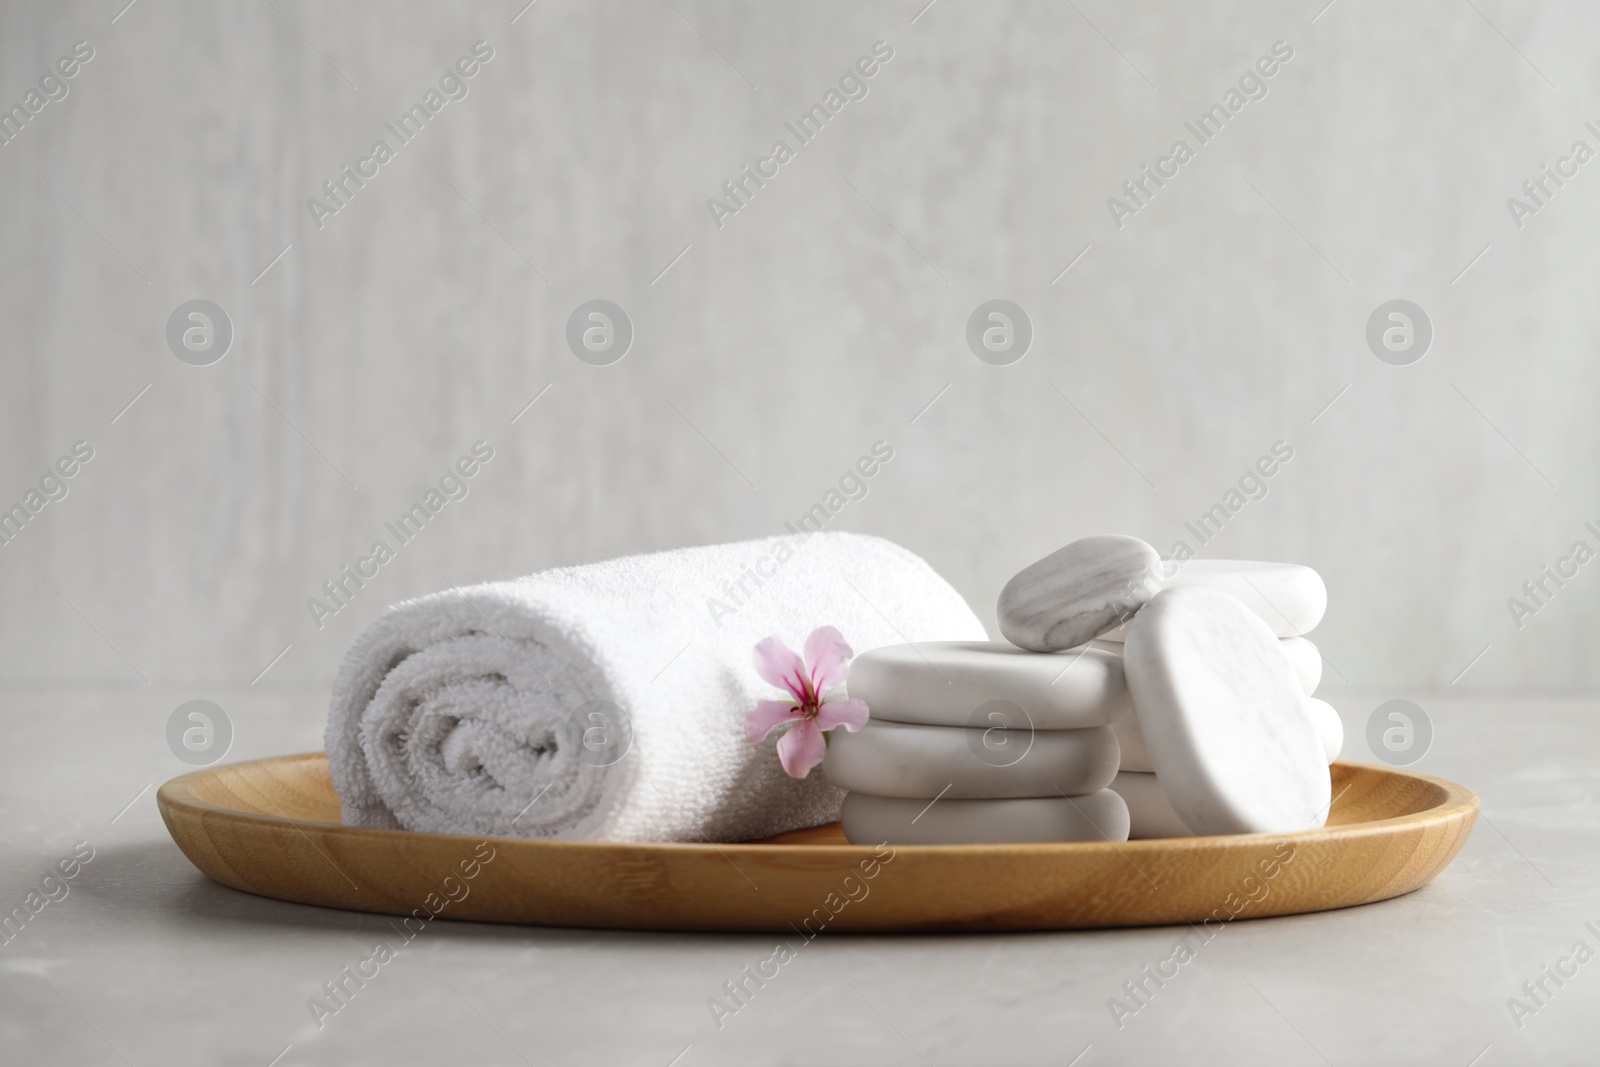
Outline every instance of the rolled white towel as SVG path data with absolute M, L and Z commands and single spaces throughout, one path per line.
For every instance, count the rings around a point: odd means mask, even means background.
M 835 625 L 857 653 L 903 641 L 982 640 L 984 627 L 958 593 L 918 556 L 886 540 L 838 531 L 635 556 L 437 593 L 391 607 L 348 651 L 333 689 L 325 746 L 346 825 L 466 834 L 620 841 L 746 840 L 837 819 L 843 794 L 816 772 L 799 781 L 784 774 L 774 752 L 777 733 L 758 746 L 745 739 L 745 719 L 758 700 L 782 697 L 754 671 L 754 643 L 773 633 L 797 649 L 816 626 Z

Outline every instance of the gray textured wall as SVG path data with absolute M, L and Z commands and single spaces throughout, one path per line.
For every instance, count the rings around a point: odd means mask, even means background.
M 926 555 L 992 624 L 994 594 L 1014 570 L 1076 536 L 1115 529 L 1170 549 L 1277 440 L 1295 455 L 1202 552 L 1310 562 L 1328 579 L 1331 613 L 1318 635 L 1333 684 L 1378 688 L 1450 683 L 1465 687 L 1580 687 L 1600 682 L 1600 563 L 1586 566 L 1518 630 L 1505 601 L 1600 523 L 1592 407 L 1598 381 L 1600 161 L 1589 162 L 1519 228 L 1505 201 L 1579 139 L 1600 150 L 1600 9 L 1581 3 L 1171 3 L 730 4 L 692 0 L 384 5 L 281 0 L 222 5 L 103 1 L 0 7 L 0 104 L 20 104 L 57 59 L 88 40 L 95 54 L 0 152 L 0 313 L 5 323 L 0 421 L 0 503 L 14 504 L 80 439 L 95 455 L 0 553 L 0 676 L 9 681 L 248 683 L 285 648 L 261 686 L 323 684 L 352 638 L 390 602 L 445 586 L 648 549 L 766 535 L 808 508 L 878 439 L 895 455 L 833 526 L 887 535 Z M 481 438 L 495 458 L 320 631 L 305 603 Z M 881 39 L 894 57 L 745 207 L 718 227 L 706 203 Z M 494 57 L 320 229 L 306 202 L 377 139 L 480 39 Z M 625 307 L 637 333 L 627 358 L 604 368 L 580 363 L 563 340 L 569 313 L 594 297 Z M 1024 307 L 1036 336 L 1020 363 L 991 367 L 967 350 L 966 321 L 978 303 L 999 296 Z M 1394 297 L 1424 307 L 1436 333 L 1425 359 L 1406 367 L 1379 362 L 1364 340 L 1368 315 Z M 230 353 L 209 367 L 181 363 L 164 338 L 173 309 L 197 297 L 218 303 L 236 330 Z M 1294 55 L 1208 145 L 1184 129 L 1280 40 Z M 1106 200 L 1181 137 L 1197 154 L 1119 229 Z

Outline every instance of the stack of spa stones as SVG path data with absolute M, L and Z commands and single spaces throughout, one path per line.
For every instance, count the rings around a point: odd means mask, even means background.
M 1343 742 L 1335 709 L 1311 696 L 1320 678 L 1321 655 L 1303 636 L 1321 620 L 1327 590 L 1314 569 L 1288 564 L 1210 560 L 1163 562 L 1151 546 L 1131 536 L 1109 535 L 1080 539 L 1022 570 L 1005 586 L 998 603 L 999 628 L 1010 643 L 930 642 L 875 649 L 856 658 L 849 673 L 848 694 L 866 700 L 872 718 L 858 733 L 832 732 L 823 768 L 828 780 L 850 791 L 841 814 L 845 835 L 857 843 L 937 844 L 1109 840 L 1297 830 L 1323 825 L 1330 802 L 1329 766 Z
M 930 642 L 877 649 L 857 657 L 849 669 L 848 694 L 866 700 L 871 718 L 858 733 L 831 732 L 823 768 L 828 780 L 848 790 L 841 821 L 851 842 L 925 844 L 1030 841 L 1126 840 L 1129 828 L 1127 806 L 1109 787 L 1119 770 L 1119 745 L 1110 724 L 1125 713 L 1128 703 L 1120 661 L 1113 655 L 1093 649 L 1076 661 L 985 642 Z

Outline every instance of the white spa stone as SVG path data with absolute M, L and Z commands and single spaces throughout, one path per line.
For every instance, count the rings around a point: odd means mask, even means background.
M 1194 836 L 1173 808 L 1154 773 L 1122 771 L 1118 774 L 1109 788 L 1123 798 L 1128 809 L 1130 825 L 1129 840 L 1156 839 Z
M 1120 771 L 1153 774 L 1154 769 L 1135 713 L 1118 720 L 1109 727 L 1117 737 L 1120 753 Z M 1343 726 L 1336 710 L 1325 702 L 1308 696 L 1303 707 L 1304 712 L 1316 729 L 1329 764 L 1337 759 L 1343 744 Z
M 1124 717 L 1109 727 L 1115 734 L 1119 743 L 1120 761 L 1120 770 L 1124 771 L 1144 773 L 1153 773 L 1153 766 L 1135 713 Z
M 1324 701 L 1313 697 L 1308 697 L 1305 702 L 1306 713 L 1316 727 L 1327 759 L 1330 764 L 1337 759 L 1342 749 L 1344 733 L 1342 721 L 1336 709 Z
M 1305 695 L 1274 634 L 1264 622 L 1233 597 L 1215 590 L 1190 586 L 1163 590 L 1135 616 L 1124 652 L 1124 669 L 1151 763 L 1169 800 L 1186 825 L 1197 834 L 1288 832 L 1322 826 L 1332 791 L 1323 742 L 1304 707 Z
M 1278 637 L 1295 637 L 1309 632 L 1322 620 L 1327 604 L 1327 590 L 1319 574 L 1310 567 L 1294 564 L 1252 561 L 1192 559 L 1182 563 L 1164 562 L 1165 587 L 1170 589 L 1198 587 L 1218 590 L 1236 598 L 1264 621 Z M 1104 641 L 1124 641 L 1129 628 L 1126 623 L 1100 636 Z
M 1121 751 L 1121 770 L 1148 773 L 1154 770 L 1143 738 L 1136 710 L 1110 724 L 1118 739 Z M 1308 699 L 1320 680 L 1321 658 L 1314 645 L 1304 638 L 1284 638 L 1277 642 L 1287 655 Z M 1320 701 L 1313 701 L 1332 713 L 1333 722 L 1331 726 L 1317 709 L 1308 706 L 1307 713 L 1318 726 L 1325 748 L 1332 745 L 1329 763 L 1335 758 L 1342 744 L 1342 727 L 1335 712 Z M 1123 645 L 1107 642 L 1091 642 L 1089 646 L 1120 650 Z
M 1279 646 L 1288 657 L 1300 681 L 1304 693 L 1309 696 L 1314 693 L 1320 684 L 1323 671 L 1323 662 L 1319 651 L 1313 643 L 1304 637 L 1286 637 L 1280 639 Z
M 1084 796 L 1013 799 L 942 799 L 932 803 L 921 799 L 887 798 L 852 792 L 844 798 L 841 820 L 845 835 L 851 843 L 911 845 L 1099 841 L 1125 841 L 1128 833 L 1128 810 L 1122 798 L 1107 788 Z
M 1101 535 L 1080 539 L 1033 563 L 1015 575 L 1002 590 L 996 607 L 1000 632 L 1015 645 L 1033 651 L 1059 651 L 1080 645 L 1121 624 L 1163 586 L 1162 564 L 1155 550 L 1140 539 L 1124 535 Z
M 1320 683 L 1322 672 L 1322 657 L 1315 644 L 1305 637 L 1279 638 L 1279 646 L 1289 660 L 1308 695 L 1314 692 Z M 1102 651 L 1120 658 L 1125 648 L 1125 642 L 1105 637 L 1088 642 L 1080 647 Z M 1070 655 L 1079 649 L 1073 649 L 1061 655 Z
M 1072 729 L 1105 725 L 1127 713 L 1129 701 L 1119 654 L 1104 648 L 1049 655 L 1025 652 L 1007 644 L 990 642 L 922 642 L 874 649 L 857 656 L 850 665 L 847 683 L 848 696 L 867 701 L 872 719 L 945 726 L 994 726 L 996 712 L 1016 718 L 1020 708 L 1022 721 L 1004 724 L 1019 727 L 1029 722 L 1038 730 Z
M 1110 727 L 1065 730 L 991 729 L 914 725 L 872 719 L 858 732 L 833 731 L 829 736 L 822 770 L 829 781 L 847 790 L 886 797 L 933 799 L 1049 797 L 1090 793 L 1107 787 L 1117 772 L 1119 759 L 1117 740 Z

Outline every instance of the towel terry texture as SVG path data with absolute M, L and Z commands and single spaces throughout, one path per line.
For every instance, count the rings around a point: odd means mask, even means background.
M 324 743 L 346 825 L 479 835 L 619 841 L 732 841 L 753 839 L 837 819 L 843 794 L 815 772 L 803 781 L 785 776 L 773 750 L 778 734 L 755 746 L 746 740 L 743 721 L 759 699 L 782 697 L 753 670 L 752 646 L 773 633 L 798 651 L 812 628 L 833 624 L 857 652 L 908 641 L 985 639 L 985 629 L 959 594 L 920 557 L 884 539 L 841 532 L 826 532 L 634 556 L 436 593 L 396 605 L 361 636 L 347 653 L 333 689 Z

